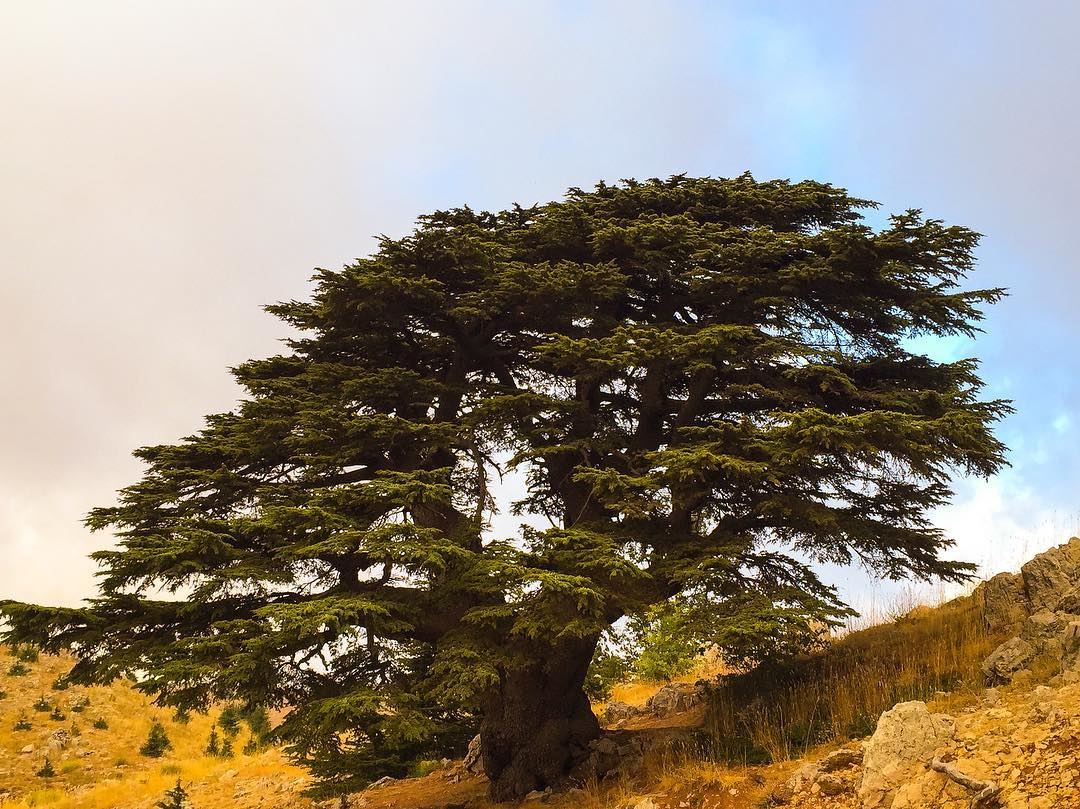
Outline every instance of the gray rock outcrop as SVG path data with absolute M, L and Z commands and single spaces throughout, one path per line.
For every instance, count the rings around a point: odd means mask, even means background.
M 936 750 L 951 741 L 955 733 L 955 721 L 947 715 L 931 714 L 924 703 L 915 701 L 899 704 L 881 715 L 874 733 L 864 746 L 863 774 L 858 793 L 864 809 L 890 809 L 898 789 L 926 770 Z

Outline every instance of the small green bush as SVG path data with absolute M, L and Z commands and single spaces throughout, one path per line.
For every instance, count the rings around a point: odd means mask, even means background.
M 155 804 L 156 809 L 186 809 L 190 806 L 188 793 L 183 788 L 178 777 L 176 785 L 166 792 L 165 796 L 162 800 Z
M 24 714 L 22 714 L 15 724 L 13 729 L 16 731 L 26 731 L 32 729 L 32 725 Z
M 18 661 L 25 663 L 34 663 L 38 661 L 39 655 L 37 648 L 29 644 L 23 644 L 15 647 L 13 650 L 14 655 Z
M 219 737 L 216 727 L 212 727 L 205 750 L 205 752 L 211 756 L 219 756 L 221 752 L 221 749 Z
M 46 779 L 54 777 L 56 773 L 50 758 L 47 756 L 44 761 L 43 765 L 36 773 L 37 776 Z
M 21 662 L 15 662 L 8 670 L 8 675 L 17 677 L 20 676 L 27 676 L 30 672 L 30 668 Z
M 66 715 L 62 711 L 59 705 L 54 707 L 49 716 L 50 719 L 54 721 L 63 721 L 67 719 Z
M 93 727 L 98 730 L 107 730 L 109 727 L 108 722 L 103 718 L 97 718 L 93 723 Z
M 160 722 L 154 721 L 149 732 L 147 740 L 140 749 L 140 753 L 144 756 L 158 758 L 162 756 L 172 745 L 168 737 L 164 727 Z
M 70 681 L 64 676 L 60 676 L 54 680 L 51 686 L 52 689 L 58 691 L 63 691 L 70 688 Z
M 52 706 L 44 696 L 41 696 L 32 706 L 35 711 L 40 712 L 48 712 L 52 710 Z

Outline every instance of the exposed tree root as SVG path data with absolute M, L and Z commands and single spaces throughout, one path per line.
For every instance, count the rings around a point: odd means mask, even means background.
M 979 780 L 963 773 L 954 766 L 943 761 L 939 758 L 935 758 L 931 763 L 932 769 L 945 775 L 952 780 L 964 787 L 975 792 L 970 805 L 971 809 L 987 809 L 998 804 L 1001 788 L 992 782 Z

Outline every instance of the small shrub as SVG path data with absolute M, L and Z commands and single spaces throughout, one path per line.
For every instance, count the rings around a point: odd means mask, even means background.
M 221 752 L 220 742 L 216 726 L 211 729 L 211 731 L 205 751 L 209 756 L 219 756 Z
M 140 749 L 140 753 L 144 756 L 158 758 L 162 756 L 172 745 L 168 737 L 164 727 L 160 722 L 154 721 L 149 732 L 147 740 Z
M 254 755 L 260 750 L 260 746 L 256 738 L 252 735 L 245 744 L 242 750 L 243 755 Z
M 188 793 L 183 788 L 178 777 L 176 785 L 166 792 L 165 796 L 162 800 L 155 804 L 156 809 L 188 809 L 190 806 Z
M 22 714 L 15 724 L 13 729 L 16 731 L 27 731 L 33 728 L 25 714 Z
M 18 661 L 25 663 L 34 663 L 38 661 L 39 655 L 37 648 L 29 644 L 23 644 L 15 647 L 13 650 L 14 655 Z
M 62 721 L 66 720 L 66 716 L 61 710 L 59 705 L 54 707 L 49 716 L 50 719 L 54 721 Z
M 59 676 L 53 682 L 51 688 L 57 691 L 63 691 L 70 688 L 70 681 L 64 676 Z
M 223 709 L 218 719 L 217 723 L 221 728 L 227 738 L 232 738 L 239 734 L 240 724 L 242 718 L 240 710 L 236 707 L 230 705 Z
M 231 738 L 227 737 L 223 740 L 221 747 L 220 756 L 223 758 L 232 758 L 234 754 L 233 741 Z
M 71 774 L 77 772 L 82 768 L 78 761 L 67 761 L 61 765 L 60 773 L 64 775 Z
M 6 699 L 8 695 L 7 691 L 1 690 L 0 691 L 0 700 Z
M 189 711 L 182 709 L 177 709 L 173 715 L 173 721 L 178 724 L 185 726 L 190 723 L 191 715 Z
M 36 772 L 37 777 L 46 778 L 46 779 L 54 777 L 56 773 L 50 758 L 46 756 L 43 766 Z
M 52 710 L 52 706 L 46 698 L 42 695 L 32 706 L 35 711 L 40 712 L 48 712 Z
M 30 668 L 21 662 L 16 662 L 9 668 L 7 672 L 9 676 L 27 676 L 30 672 Z
M 101 717 L 100 717 L 93 722 L 93 727 L 98 730 L 107 730 L 109 727 L 107 720 Z
M 269 737 L 272 729 L 269 714 L 265 708 L 260 706 L 252 709 L 246 714 L 245 720 L 253 736 L 259 744 L 265 743 Z

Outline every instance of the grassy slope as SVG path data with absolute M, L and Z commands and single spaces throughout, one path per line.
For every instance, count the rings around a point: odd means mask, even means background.
M 649 759 L 646 783 L 591 786 L 582 793 L 554 798 L 548 805 L 565 809 L 611 809 L 643 795 L 654 794 L 660 807 L 688 805 L 719 809 L 754 806 L 795 767 L 800 756 L 813 755 L 853 735 L 866 735 L 881 711 L 904 699 L 933 699 L 939 689 L 953 692 L 937 699 L 936 710 L 954 711 L 976 700 L 981 690 L 979 663 L 998 640 L 982 632 L 979 608 L 969 597 L 933 609 L 921 608 L 902 618 L 850 634 L 832 643 L 826 652 L 785 669 L 730 678 L 710 709 L 707 727 L 714 739 L 739 739 L 758 756 L 766 753 L 775 763 L 757 765 L 708 762 L 689 756 Z M 66 809 L 149 809 L 180 776 L 197 809 L 248 807 L 302 809 L 312 804 L 300 796 L 306 776 L 274 750 L 224 761 L 202 753 L 214 717 L 193 717 L 189 724 L 180 726 L 127 684 L 53 692 L 50 685 L 69 663 L 66 659 L 42 657 L 27 677 L 10 677 L 6 672 L 14 659 L 0 649 L 0 689 L 9 693 L 0 703 L 0 787 L 18 795 L 1 809 L 49 806 Z M 367 809 L 436 807 L 472 799 L 470 806 L 486 809 L 482 779 L 449 780 L 447 772 L 436 772 L 425 778 L 399 782 L 387 788 L 369 791 L 352 805 Z M 69 728 L 74 718 L 82 734 L 52 759 L 59 774 L 48 782 L 36 776 L 49 735 L 59 727 Z M 175 748 L 161 759 L 147 759 L 138 752 L 155 717 L 164 723 Z M 82 714 L 69 713 L 65 722 L 55 722 L 30 707 L 42 695 L 65 706 L 84 693 L 92 702 Z M 630 684 L 617 690 L 616 699 L 641 704 L 659 684 Z M 24 712 L 34 726 L 31 731 L 13 731 L 14 722 Z M 110 727 L 106 732 L 91 728 L 96 718 L 104 716 Z M 30 756 L 18 753 L 28 743 L 37 748 Z M 238 750 L 246 739 L 246 730 L 237 739 Z
M 186 726 L 173 721 L 169 712 L 153 707 L 145 696 L 123 683 L 105 687 L 74 687 L 61 691 L 52 690 L 52 683 L 70 667 L 70 659 L 43 656 L 30 666 L 28 676 L 10 676 L 7 671 L 15 660 L 6 649 L 0 649 L 0 688 L 7 696 L 0 700 L 0 790 L 9 794 L 0 798 L 2 809 L 48 806 L 63 809 L 135 809 L 151 808 L 180 777 L 198 809 L 255 806 L 271 809 L 309 806 L 298 794 L 307 782 L 306 772 L 288 763 L 277 749 L 248 756 L 238 754 L 232 759 L 211 758 L 203 753 L 215 716 L 193 716 Z M 160 758 L 148 758 L 138 753 L 155 718 L 163 723 L 174 748 Z M 57 774 L 49 780 L 35 774 L 42 766 L 51 735 L 61 727 L 71 732 L 74 723 L 79 732 L 64 749 L 49 754 Z M 42 696 L 61 707 L 67 719 L 54 722 L 47 713 L 34 711 L 31 705 Z M 68 706 L 83 695 L 91 701 L 81 714 L 72 712 Z M 22 714 L 33 724 L 31 730 L 17 731 L 13 727 Z M 234 742 L 239 752 L 248 738 L 245 727 Z M 95 729 L 92 724 L 101 717 L 109 724 L 106 730 Z M 24 754 L 19 751 L 32 744 L 35 752 Z

